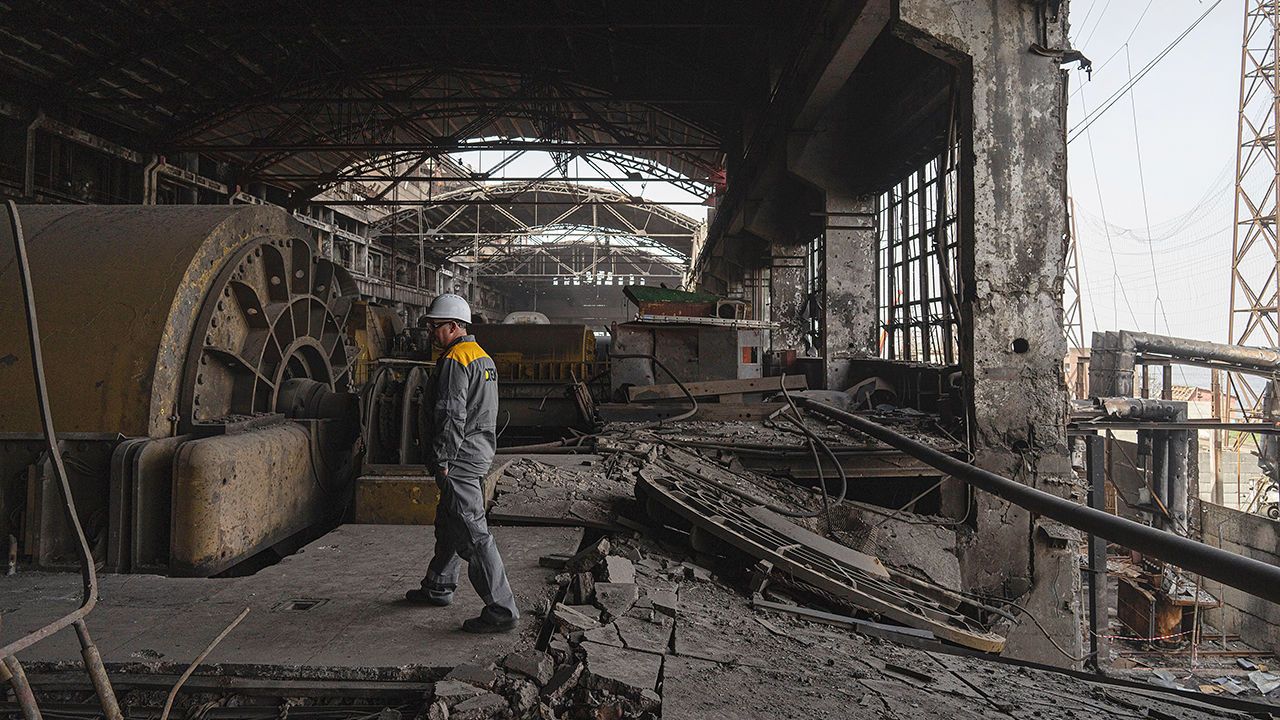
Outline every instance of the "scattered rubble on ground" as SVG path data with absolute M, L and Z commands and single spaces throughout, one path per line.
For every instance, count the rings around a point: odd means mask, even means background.
M 917 717 L 922 707 L 960 717 L 1149 717 L 1211 718 L 1245 716 L 1156 688 L 1213 687 L 1204 693 L 1256 698 L 1277 679 L 1263 666 L 1201 681 L 1188 673 L 1133 671 L 1150 689 L 1125 687 L 998 661 L 994 655 L 970 657 L 928 633 L 879 622 L 885 618 L 800 581 L 764 560 L 755 567 L 703 533 L 671 521 L 649 498 L 632 499 L 633 487 L 675 477 L 709 479 L 747 501 L 784 507 L 809 517 L 786 518 L 794 534 L 839 557 L 858 552 L 884 561 L 886 575 L 915 589 L 939 588 L 953 610 L 961 600 L 943 589 L 959 589 L 958 531 L 953 521 L 849 501 L 822 512 L 822 496 L 811 488 L 742 466 L 736 447 L 798 446 L 799 438 L 781 429 L 752 423 L 727 422 L 630 429 L 598 437 L 589 464 L 524 460 L 513 465 L 522 498 L 537 497 L 547 518 L 563 512 L 567 524 L 584 514 L 565 499 L 598 502 L 597 526 L 609 531 L 573 556 L 542 559 L 559 572 L 539 650 L 504 659 L 491 668 L 501 679 L 447 705 L 454 714 L 495 706 L 485 693 L 505 697 L 509 716 L 548 718 L 814 717 L 830 715 L 835 701 L 847 717 Z M 869 442 L 838 426 L 814 427 L 823 441 L 848 447 Z M 517 680 L 537 686 L 535 705 Z M 897 424 L 908 427 L 925 419 L 903 416 Z M 950 442 L 932 435 L 935 447 Z
M 916 647 L 789 613 L 753 606 L 739 579 L 722 577 L 640 533 L 623 532 L 587 545 L 577 557 L 557 560 L 593 577 L 596 596 L 569 598 L 575 574 L 563 573 L 554 590 L 557 597 L 575 602 L 553 604 L 539 649 L 517 651 L 486 667 L 460 666 L 436 685 L 427 718 L 535 718 L 539 719 L 636 718 L 692 720 L 706 718 L 911 718 L 931 716 L 964 718 L 1009 717 L 1042 719 L 1175 717 L 1187 720 L 1252 717 L 1157 688 L 1128 687 L 968 654 L 941 643 Z M 620 558 L 633 563 L 637 600 L 614 616 L 597 594 Z
M 491 522 L 514 524 L 548 524 L 578 526 L 606 530 L 619 529 L 611 518 L 615 505 L 632 497 L 632 485 L 603 466 L 610 461 L 596 456 L 569 455 L 545 456 L 524 457 L 509 464 L 498 481 L 494 503 L 489 514 Z

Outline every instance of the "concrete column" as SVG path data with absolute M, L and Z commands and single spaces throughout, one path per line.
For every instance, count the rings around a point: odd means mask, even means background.
M 808 320 L 805 316 L 807 243 L 783 242 L 775 240 L 770 246 L 771 272 L 769 288 L 770 319 L 778 325 L 770 334 L 771 350 L 796 350 L 798 355 L 803 355 L 804 345 L 804 335 L 808 328 Z
M 1063 360 L 1066 348 L 1060 328 L 1065 257 L 1064 237 L 1066 164 L 1064 80 L 1057 55 L 1028 52 L 1032 45 L 1065 48 L 1066 3 L 1058 17 L 1050 18 L 1047 5 L 1016 0 L 985 0 L 973 3 L 939 3 L 934 0 L 900 0 L 897 32 L 924 50 L 954 63 L 971 89 L 964 157 L 968 172 L 965 202 L 966 283 L 963 309 L 968 323 L 964 346 L 972 408 L 975 461 L 980 467 L 1063 496 L 1082 498 L 1085 493 L 1071 473 L 1065 442 Z M 1075 665 L 1081 653 L 1079 583 L 1075 552 L 1062 552 L 1027 512 L 980 491 L 974 495 L 974 535 L 961 554 L 962 571 L 968 588 L 1020 595 L 1024 605 L 1054 632 L 1059 651 L 1023 615 L 1011 635 L 1004 655 L 1060 665 Z
M 826 360 L 827 389 L 840 390 L 847 388 L 849 358 L 877 355 L 876 334 L 877 326 L 876 267 L 877 234 L 874 197 L 842 197 L 828 193 L 825 205 L 825 290 L 823 356 Z

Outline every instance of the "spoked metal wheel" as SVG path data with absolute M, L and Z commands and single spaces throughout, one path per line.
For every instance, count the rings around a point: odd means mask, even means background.
M 357 289 L 347 271 L 328 260 L 317 256 L 309 242 L 298 238 L 265 236 L 250 241 L 226 264 L 200 312 L 186 360 L 186 377 L 179 420 L 183 432 L 217 420 L 275 411 L 280 393 L 288 380 L 307 379 L 321 383 L 331 390 L 347 390 L 350 384 L 349 354 L 343 329 Z

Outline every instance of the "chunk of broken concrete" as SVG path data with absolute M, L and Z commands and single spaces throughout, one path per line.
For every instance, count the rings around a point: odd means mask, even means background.
M 639 587 L 633 583 L 596 583 L 595 588 L 596 604 L 604 609 L 610 618 L 620 617 L 630 609 L 639 598 Z
M 601 538 L 598 542 L 583 549 L 565 563 L 564 569 L 569 572 L 581 572 L 590 570 L 602 562 L 609 552 L 610 544 L 608 538 Z
M 586 604 L 590 603 L 594 593 L 595 580 L 591 573 L 586 572 L 574 573 L 572 579 L 569 585 L 569 590 L 567 596 L 574 604 Z
M 557 602 L 553 609 L 553 616 L 559 625 L 569 631 L 583 631 L 592 629 L 600 626 L 598 619 L 591 617 L 572 607 Z
M 619 636 L 616 626 L 612 623 L 601 627 L 586 631 L 582 635 L 581 640 L 596 642 L 617 647 L 623 647 L 623 643 Z
M 552 637 L 548 643 L 549 652 L 557 659 L 557 662 L 562 662 L 569 656 L 571 649 L 566 637 L 558 634 Z
M 681 564 L 681 568 L 684 578 L 690 580 L 709 581 L 711 578 L 711 571 L 699 565 L 685 561 Z
M 611 555 L 605 558 L 605 576 L 608 582 L 613 583 L 627 583 L 634 584 L 636 581 L 636 570 L 633 562 L 627 558 L 614 555 Z
M 442 700 L 434 700 L 428 707 L 425 714 L 426 720 L 448 720 L 449 716 L 449 712 L 448 705 Z
M 514 690 L 510 695 L 510 703 L 516 716 L 523 716 L 538 705 L 539 699 L 538 686 L 527 680 L 518 680 Z
M 619 648 L 592 642 L 583 642 L 580 646 L 585 653 L 585 682 L 591 688 L 638 698 L 644 689 L 655 690 L 662 665 L 662 656 Z
M 472 664 L 463 664 L 456 667 L 445 676 L 445 680 L 455 680 L 483 689 L 493 690 L 497 680 L 497 673 L 493 669 Z
M 647 595 L 652 605 L 653 609 L 658 612 L 673 618 L 676 617 L 678 603 L 676 591 L 661 589 L 659 590 L 648 590 Z
M 433 690 L 433 699 L 444 701 L 450 708 L 464 700 L 484 694 L 485 690 L 461 681 L 447 679 L 435 683 Z
M 577 685 L 583 670 L 583 665 L 577 662 L 559 667 L 553 674 L 551 678 L 543 687 L 542 696 L 549 703 L 556 703 Z
M 647 711 L 651 711 L 656 710 L 661 703 L 661 697 L 656 691 L 650 690 L 643 690 L 639 699 L 640 703 L 640 709 Z
M 615 621 L 618 636 L 625 648 L 660 654 L 664 654 L 669 651 L 674 620 L 663 615 L 654 615 L 656 622 L 630 617 L 622 617 Z
M 533 680 L 540 687 L 544 685 L 549 681 L 554 669 L 554 663 L 551 657 L 547 653 L 535 650 L 525 650 L 507 655 L 502 662 L 503 667 L 508 670 L 525 676 Z
M 492 693 L 485 693 L 461 702 L 452 708 L 449 716 L 451 720 L 487 720 L 507 711 L 509 706 L 507 700 L 500 695 Z
M 601 619 L 601 609 L 595 606 L 588 604 L 565 604 L 569 608 L 598 621 Z

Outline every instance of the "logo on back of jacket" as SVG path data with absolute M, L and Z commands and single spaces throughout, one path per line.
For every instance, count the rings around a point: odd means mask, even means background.
M 497 381 L 497 375 L 496 370 L 487 368 L 483 370 L 483 380 L 488 382 L 489 381 Z

